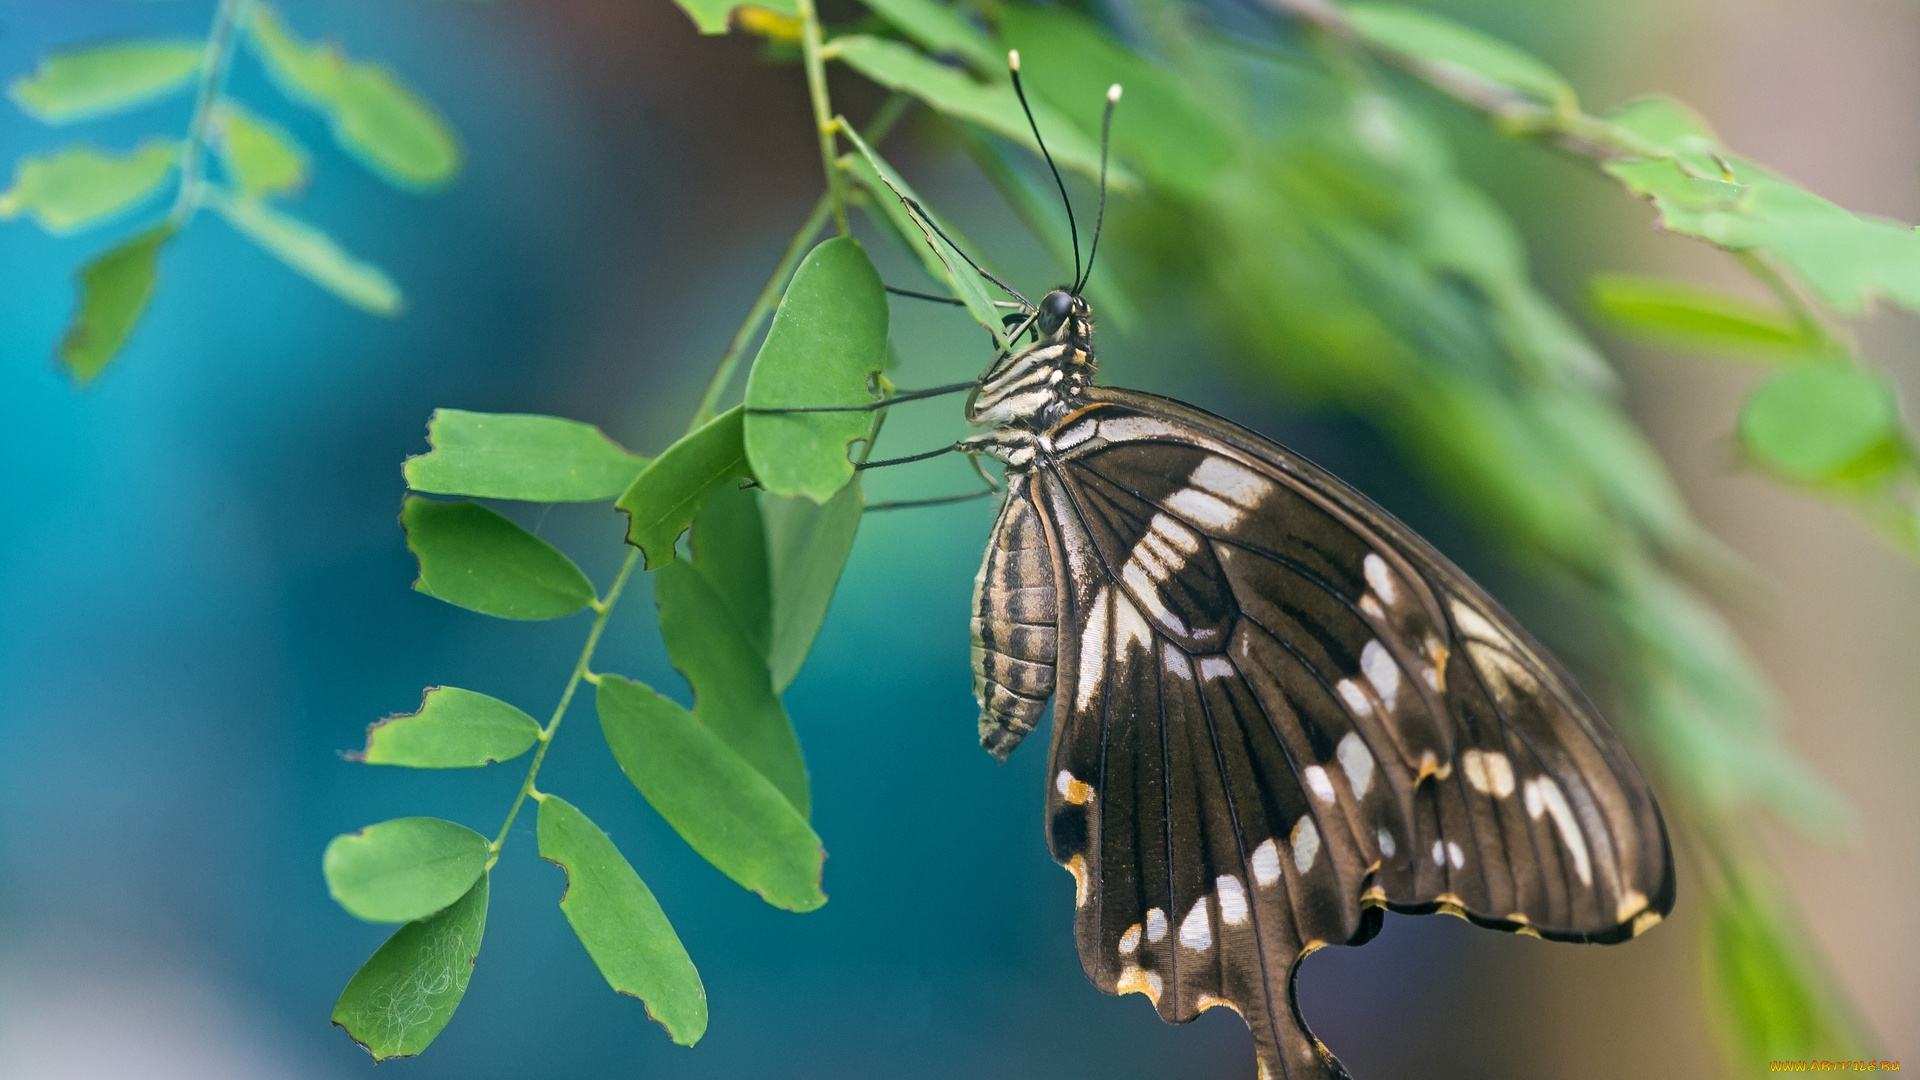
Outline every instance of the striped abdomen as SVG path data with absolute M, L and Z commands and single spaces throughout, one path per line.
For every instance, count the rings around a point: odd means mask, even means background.
M 976 697 L 982 708 L 979 725 L 982 746 L 1002 761 L 1038 723 L 1054 691 L 1058 609 L 1055 573 L 1042 519 L 1025 494 L 1024 478 L 1016 475 L 997 521 L 976 584 L 971 624 Z

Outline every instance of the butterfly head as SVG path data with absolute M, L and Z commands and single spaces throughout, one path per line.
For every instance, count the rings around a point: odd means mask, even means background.
M 1087 336 L 1083 328 L 1090 321 L 1091 309 L 1084 298 L 1062 287 L 1050 292 L 1040 301 L 1034 323 L 1041 337 L 1051 342 Z

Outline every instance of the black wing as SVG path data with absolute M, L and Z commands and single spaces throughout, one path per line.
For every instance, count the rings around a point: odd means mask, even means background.
M 1458 914 L 1483 925 L 1561 940 L 1614 942 L 1655 924 L 1673 904 L 1672 862 L 1658 808 L 1624 751 L 1566 673 L 1482 590 L 1410 530 L 1337 479 L 1276 444 L 1200 410 L 1144 394 L 1104 389 L 1048 434 L 1051 443 L 1015 495 L 1044 527 L 1058 594 L 1057 702 L 1048 805 L 1050 851 L 1078 880 L 1077 942 L 1085 970 L 1104 991 L 1146 993 L 1167 1021 L 1185 1021 L 1216 1005 L 1239 1011 L 1255 1034 L 1261 1080 L 1347 1075 L 1301 1021 L 1291 989 L 1299 958 L 1326 944 L 1360 944 L 1379 929 L 1380 909 Z

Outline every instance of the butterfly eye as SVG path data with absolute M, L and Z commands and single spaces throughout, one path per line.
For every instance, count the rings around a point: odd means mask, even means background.
M 1054 290 L 1044 298 L 1039 306 L 1038 327 L 1043 334 L 1051 334 L 1057 331 L 1070 315 L 1074 306 L 1074 296 L 1063 290 Z

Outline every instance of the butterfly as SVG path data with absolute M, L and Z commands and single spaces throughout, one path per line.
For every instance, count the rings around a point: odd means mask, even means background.
M 1099 227 L 1086 266 L 1072 281 L 1033 304 L 974 264 L 1018 301 L 1014 342 L 972 387 L 966 419 L 984 429 L 955 446 L 1003 462 L 1007 486 L 973 595 L 972 653 L 982 746 L 1002 762 L 1053 706 L 1045 822 L 1050 854 L 1074 876 L 1077 948 L 1086 974 L 1106 993 L 1146 995 L 1167 1022 L 1184 1022 L 1215 1006 L 1235 1010 L 1253 1031 L 1260 1080 L 1328 1080 L 1349 1075 L 1303 1022 L 1294 989 L 1301 959 L 1325 945 L 1362 945 L 1380 930 L 1385 911 L 1454 914 L 1482 926 L 1559 941 L 1615 943 L 1641 934 L 1670 912 L 1676 891 L 1670 847 L 1656 801 L 1622 746 L 1570 675 L 1489 595 L 1422 538 L 1356 490 L 1291 450 L 1222 418 L 1165 397 L 1097 385 L 1092 310 L 1083 294 Z M 1108 94 L 1103 145 L 1119 87 Z

